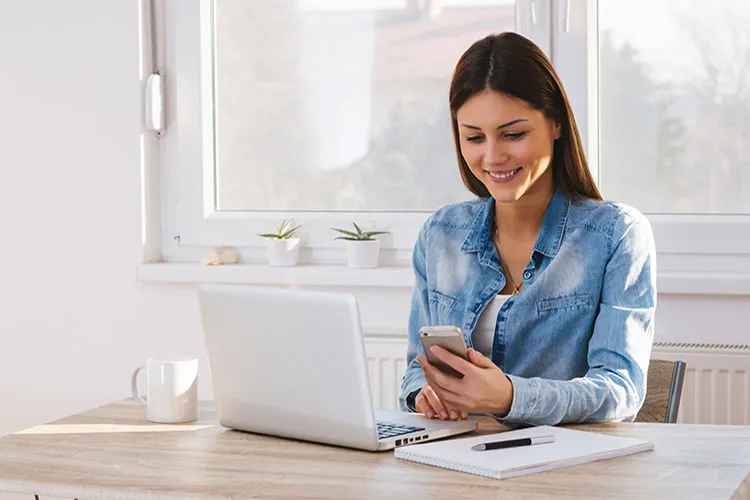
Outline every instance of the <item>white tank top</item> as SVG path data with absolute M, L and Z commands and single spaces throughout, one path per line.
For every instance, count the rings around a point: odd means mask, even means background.
M 496 295 L 490 303 L 485 308 L 478 319 L 477 324 L 472 334 L 472 341 L 474 349 L 480 352 L 487 357 L 491 357 L 491 353 L 494 341 L 496 325 L 499 311 L 503 305 L 510 297 L 510 295 Z

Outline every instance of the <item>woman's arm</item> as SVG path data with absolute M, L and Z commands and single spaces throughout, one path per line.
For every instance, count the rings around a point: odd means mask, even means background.
M 415 358 L 418 353 L 424 354 L 419 338 L 419 330 L 422 326 L 430 325 L 430 318 L 426 274 L 426 233 L 433 218 L 429 218 L 421 229 L 412 253 L 412 261 L 414 272 L 414 287 L 411 302 L 408 327 L 407 367 L 401 383 L 402 392 L 399 401 L 400 408 L 405 411 L 410 410 L 407 406 L 406 398 L 412 393 L 418 392 L 426 384 L 422 369 Z
M 627 212 L 619 216 L 613 232 L 615 248 L 605 270 L 600 307 L 588 348 L 588 371 L 584 377 L 567 381 L 509 376 L 513 385 L 513 400 L 509 413 L 501 417 L 503 421 L 536 425 L 552 425 L 561 423 L 633 420 L 642 405 L 645 396 L 647 371 L 653 339 L 653 324 L 656 301 L 656 274 L 655 249 L 651 227 L 642 214 Z

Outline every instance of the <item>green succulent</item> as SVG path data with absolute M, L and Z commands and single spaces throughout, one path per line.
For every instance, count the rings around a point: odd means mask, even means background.
M 298 225 L 294 225 L 292 218 L 283 220 L 276 233 L 265 233 L 259 234 L 260 237 L 272 239 L 289 239 L 294 236 L 295 232 L 302 226 Z
M 390 233 L 387 231 L 362 231 L 360 227 L 355 223 L 353 221 L 353 225 L 356 231 L 350 231 L 338 228 L 330 228 L 333 230 L 344 235 L 333 238 L 336 240 L 359 241 L 366 241 L 373 240 L 375 235 L 388 234 Z

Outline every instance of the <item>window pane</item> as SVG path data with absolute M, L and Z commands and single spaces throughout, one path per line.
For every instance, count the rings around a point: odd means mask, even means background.
M 214 13 L 216 198 L 218 210 L 432 211 L 442 205 L 472 197 L 460 180 L 450 127 L 448 97 L 451 73 L 459 57 L 474 41 L 490 33 L 514 29 L 514 1 L 500 0 L 216 0 Z
M 605 197 L 621 200 L 649 213 L 750 213 L 750 31 L 750 3 L 733 0 L 700 1 L 670 0 L 599 1 L 600 125 L 600 183 Z

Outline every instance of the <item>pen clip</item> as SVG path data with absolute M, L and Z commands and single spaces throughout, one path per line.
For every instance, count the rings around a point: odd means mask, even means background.
M 554 435 L 544 435 L 546 436 L 532 437 L 532 444 L 543 444 L 554 443 L 555 439 Z
M 490 442 L 480 443 L 471 446 L 471 449 L 475 451 L 482 451 L 533 445 L 555 443 L 555 435 L 543 435 L 541 436 L 531 436 L 520 438 L 508 439 Z

